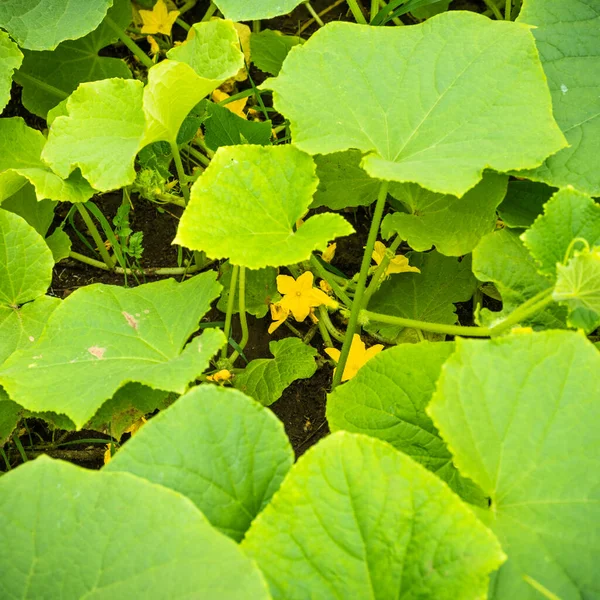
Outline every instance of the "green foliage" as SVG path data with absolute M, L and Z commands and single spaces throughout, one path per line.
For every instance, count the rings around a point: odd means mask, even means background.
M 226 18 L 235 21 L 242 21 L 268 19 L 291 12 L 297 6 L 303 1 L 301 0 L 252 0 L 252 2 L 241 2 L 238 0 L 217 0 L 215 3 Z
M 315 360 L 317 353 L 315 349 L 303 343 L 300 339 L 291 337 L 278 341 L 270 342 L 269 349 L 274 358 L 270 359 L 257 359 L 250 362 L 242 373 L 236 374 L 233 383 L 235 387 L 253 398 L 264 406 L 269 406 L 279 399 L 284 390 L 295 380 L 310 378 L 316 371 L 317 366 Z
M 252 33 L 250 41 L 252 61 L 256 67 L 263 71 L 272 75 L 278 75 L 284 61 L 291 48 L 305 42 L 302 38 L 295 36 L 284 35 L 277 31 L 267 29 L 256 33 Z
M 4 109 L 10 98 L 10 92 L 13 74 L 14 70 L 19 68 L 22 62 L 23 55 L 16 44 L 12 41 L 6 33 L 0 31 L 0 111 Z
M 526 228 L 531 226 L 536 219 L 543 211 L 544 204 L 549 200 L 553 193 L 554 189 L 542 183 L 534 182 L 526 180 L 515 180 L 509 181 L 506 195 L 502 203 L 498 208 L 498 212 L 505 226 L 512 228 Z

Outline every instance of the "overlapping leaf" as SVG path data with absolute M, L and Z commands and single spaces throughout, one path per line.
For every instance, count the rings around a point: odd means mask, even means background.
M 506 196 L 501 204 L 498 208 L 498 212 L 505 226 L 512 228 L 526 228 L 531 226 L 536 219 L 543 211 L 543 206 L 550 198 L 555 190 L 552 188 L 542 183 L 525 180 L 513 180 L 508 183 Z
M 181 219 L 175 242 L 191 249 L 205 251 L 210 258 L 229 258 L 231 263 L 253 269 L 292 264 L 308 259 L 314 249 L 324 250 L 331 239 L 353 233 L 352 226 L 339 215 L 327 213 L 311 217 L 294 232 L 294 225 L 306 212 L 317 185 L 314 161 L 292 145 L 272 147 L 248 146 L 220 147 L 208 168 L 192 187 L 191 201 Z
M 268 503 L 293 463 L 293 453 L 282 424 L 273 414 L 237 391 L 204 384 L 192 390 L 166 411 L 157 416 L 120 450 L 104 470 L 129 472 L 177 491 L 189 497 L 205 515 L 213 526 L 237 541 L 241 540 L 253 519 Z
M 294 142 L 299 148 L 312 154 L 326 154 L 355 147 L 366 153 L 361 165 L 373 178 L 416 183 L 433 191 L 461 196 L 480 180 L 484 167 L 502 171 L 535 167 L 549 155 L 564 147 L 566 142 L 552 116 L 551 101 L 532 35 L 525 25 L 492 21 L 471 12 L 452 11 L 430 19 L 421 25 L 393 28 L 373 27 L 337 22 L 322 28 L 305 44 L 292 49 L 278 77 L 267 81 L 263 86 L 274 90 L 274 105 L 291 123 Z
M 291 12 L 297 6 L 303 1 L 301 0 L 252 0 L 252 2 L 241 2 L 238 0 L 217 0 L 215 3 L 225 17 L 234 21 L 240 21 L 268 19 Z
M 600 586 L 600 577 L 595 558 L 600 551 L 600 541 L 593 525 L 600 521 L 600 479 L 597 467 L 600 451 L 597 424 L 600 419 L 600 384 L 598 378 L 589 375 L 600 370 L 600 355 L 594 346 L 578 333 L 553 331 L 535 334 L 516 335 L 490 341 L 458 340 L 456 353 L 446 362 L 428 411 L 453 454 L 455 463 L 463 475 L 474 480 L 492 500 L 489 511 L 481 511 L 482 517 L 497 535 L 509 559 L 493 579 L 489 594 L 492 600 L 538 600 L 541 596 L 531 583 L 537 584 L 549 591 L 546 596 L 567 600 L 594 597 Z
M 0 111 L 4 109 L 10 98 L 10 91 L 12 83 L 12 78 L 14 70 L 19 68 L 22 62 L 23 55 L 16 44 L 12 41 L 6 33 L 0 31 Z
M 291 48 L 305 42 L 301 37 L 284 35 L 274 30 L 267 29 L 252 34 L 250 39 L 252 62 L 259 69 L 267 73 L 274 75 L 278 74 L 285 59 Z

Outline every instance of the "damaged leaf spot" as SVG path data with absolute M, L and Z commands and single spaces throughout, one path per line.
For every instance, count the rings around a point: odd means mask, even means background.
M 88 347 L 88 352 L 95 357 L 99 359 L 102 359 L 106 350 L 106 348 L 96 347 L 98 346 L 93 346 L 89 348 Z
M 132 315 L 124 311 L 122 313 L 126 320 L 129 326 L 130 326 L 134 329 L 137 330 L 138 326 L 138 322 L 136 318 Z

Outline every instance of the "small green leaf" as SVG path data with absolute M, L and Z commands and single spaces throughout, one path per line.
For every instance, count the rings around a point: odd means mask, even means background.
M 294 8 L 300 4 L 303 0 L 252 0 L 252 2 L 233 0 L 216 0 L 215 3 L 225 17 L 234 21 L 241 21 L 270 19 L 274 17 L 290 13 Z
M 52 50 L 61 42 L 68 39 L 77 39 L 94 30 L 101 22 L 112 4 L 112 0 L 96 0 L 91 3 L 87 0 L 4 0 L 0 4 L 0 26 L 6 30 L 21 47 L 32 50 Z
M 16 44 L 12 41 L 6 33 L 0 31 L 0 111 L 2 111 L 7 104 L 10 98 L 10 92 L 12 84 L 12 79 L 14 70 L 19 68 L 23 59 L 23 55 Z
M 211 385 L 202 385 L 191 390 L 167 410 L 155 417 L 120 450 L 104 470 L 129 472 L 188 496 L 205 515 L 212 525 L 237 541 L 241 541 L 251 522 L 267 505 L 293 463 L 294 455 L 282 424 L 273 413 L 236 391 Z
M 461 256 L 472 251 L 483 236 L 493 231 L 496 220 L 496 209 L 506 194 L 507 176 L 487 172 L 479 183 L 460 198 L 450 195 L 438 194 L 422 188 L 415 184 L 393 184 L 390 188 L 390 193 L 404 204 L 409 213 L 398 212 L 385 216 L 381 229 L 383 238 L 390 238 L 395 232 L 416 251 L 427 251 L 434 245 L 439 253 L 449 256 Z
M 194 250 L 205 251 L 210 258 L 229 258 L 231 263 L 253 269 L 293 264 L 309 258 L 314 249 L 324 250 L 331 239 L 353 233 L 353 227 L 339 215 L 327 213 L 313 216 L 294 232 L 294 224 L 305 214 L 317 185 L 314 162 L 311 157 L 289 145 L 271 147 L 249 146 L 231 146 L 219 148 L 209 166 L 192 187 L 191 200 L 181 219 L 175 242 Z
M 317 370 L 315 359 L 317 351 L 297 338 L 286 338 L 282 340 L 270 342 L 269 349 L 274 358 L 270 359 L 257 359 L 250 362 L 242 373 L 237 374 L 233 380 L 234 386 L 265 406 L 269 406 L 278 400 L 286 388 L 295 380 L 311 378 Z
M 269 598 L 266 584 L 260 572 L 235 543 L 214 529 L 193 503 L 180 494 L 127 473 L 95 472 L 41 456 L 0 478 L 0 511 L 4 516 L 0 525 L 0 596 L 4 598 L 47 597 L 108 599 L 115 598 L 163 598 L 204 597 L 216 600 L 234 600 L 238 598 L 265 600 Z
M 513 180 L 508 183 L 507 194 L 503 201 L 498 208 L 498 212 L 503 221 L 504 225 L 511 228 L 527 228 L 531 226 L 536 219 L 543 211 L 543 206 L 550 198 L 556 190 L 542 183 L 535 182 L 524 180 Z
M 544 212 L 521 237 L 525 245 L 529 250 L 536 261 L 540 272 L 552 281 L 556 278 L 557 263 L 562 263 L 568 258 L 566 254 L 575 238 L 585 239 L 592 246 L 600 245 L 600 206 L 590 197 L 571 188 L 557 191 L 544 206 Z
M 31 184 L 27 183 L 15 193 L 1 203 L 2 210 L 3 209 L 16 214 L 24 218 L 41 236 L 45 236 L 54 218 L 54 212 L 57 202 L 50 200 L 37 200 L 35 189 Z
M 301 37 L 284 35 L 274 30 L 266 29 L 257 33 L 252 33 L 250 38 L 251 54 L 252 61 L 257 68 L 272 75 L 278 75 L 284 61 L 291 48 L 305 42 Z
M 71 241 L 68 235 L 64 231 L 63 229 L 58 228 L 49 236 L 45 240 L 53 255 L 54 262 L 57 263 L 65 258 L 69 257 L 71 249 Z
M 538 166 L 549 155 L 566 146 L 566 142 L 552 116 L 551 100 L 532 34 L 527 26 L 506 22 L 492 21 L 471 11 L 449 11 L 418 25 L 407 27 L 372 27 L 340 22 L 329 23 L 310 38 L 307 43 L 291 50 L 278 77 L 267 81 L 262 86 L 274 90 L 274 107 L 290 120 L 294 143 L 301 149 L 312 154 L 327 154 L 355 147 L 366 153 L 361 165 L 370 176 L 377 179 L 416 183 L 432 191 L 462 196 L 479 181 L 485 168 L 501 172 Z
M 600 577 L 596 558 L 600 552 L 600 539 L 594 524 L 600 522 L 598 457 L 600 453 L 598 426 L 600 419 L 600 381 L 596 375 L 600 370 L 600 353 L 583 336 L 573 332 L 551 332 L 513 335 L 489 341 L 458 339 L 456 351 L 445 364 L 428 412 L 453 453 L 455 464 L 463 475 L 474 480 L 492 500 L 490 510 L 477 512 L 496 534 L 508 555 L 508 560 L 494 577 L 490 590 L 490 600 L 537 600 L 542 597 L 524 578 L 532 578 L 550 591 L 555 598 L 568 599 L 593 598 L 600 587 Z
M 224 343 L 224 335 L 218 330 L 207 330 L 184 347 L 190 335 L 197 329 L 199 320 L 207 311 L 220 290 L 212 271 L 179 284 L 172 280 L 165 280 L 128 289 L 100 284 L 80 288 L 70 295 L 51 316 L 41 337 L 31 348 L 14 355 L 0 368 L 0 381 L 12 399 L 28 409 L 36 411 L 52 411 L 68 415 L 81 428 L 114 393 L 127 382 L 134 381 L 162 390 L 183 393 L 187 385 L 205 370 L 211 357 Z
M 362 435 L 339 432 L 329 436 L 312 448 L 294 465 L 270 504 L 255 520 L 241 546 L 258 564 L 268 581 L 274 600 L 291 600 L 310 598 L 434 598 L 438 600 L 472 599 L 485 597 L 490 572 L 499 567 L 505 557 L 495 537 L 442 481 L 420 465 L 382 441 Z

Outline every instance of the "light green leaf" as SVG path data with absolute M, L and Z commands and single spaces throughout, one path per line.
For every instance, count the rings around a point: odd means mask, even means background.
M 451 0 L 429 0 L 430 3 L 413 9 L 410 11 L 412 15 L 418 19 L 426 19 L 430 18 L 447 10 L 450 4 Z
M 317 176 L 319 180 L 319 185 L 315 193 L 312 208 L 323 206 L 336 210 L 354 206 L 369 205 L 377 198 L 380 182 L 371 178 L 367 174 L 360 166 L 362 158 L 362 153 L 356 149 L 324 155 L 316 155 L 314 159 L 317 166 Z
M 49 199 L 60 201 L 86 202 L 95 192 L 83 178 L 79 172 L 67 173 L 64 179 L 56 174 L 42 161 L 41 157 L 46 141 L 42 133 L 27 126 L 21 117 L 0 119 L 0 202 L 16 193 L 29 181 L 34 186 L 38 200 Z
M 294 455 L 282 424 L 273 413 L 236 391 L 211 385 L 203 385 L 193 389 L 167 410 L 155 417 L 124 446 L 104 470 L 129 472 L 188 496 L 203 513 L 214 527 L 239 542 L 254 519 L 270 501 L 294 461 Z
M 526 0 L 517 21 L 534 26 L 532 32 L 535 38 L 552 96 L 554 115 L 570 146 L 547 159 L 543 165 L 533 171 L 525 172 L 523 176 L 558 187 L 570 185 L 591 195 L 600 195 L 600 173 L 597 167 L 597 158 L 600 153 L 600 40 L 598 36 L 600 25 L 600 4 L 589 0 Z
M 207 311 L 220 290 L 212 271 L 179 284 L 172 280 L 165 280 L 128 289 L 100 284 L 80 288 L 67 298 L 51 316 L 41 337 L 31 348 L 14 355 L 0 368 L 0 382 L 14 401 L 33 411 L 53 411 L 68 415 L 78 427 L 82 427 L 115 392 L 126 383 L 133 381 L 145 384 L 153 388 L 180 393 L 186 390 L 187 385 L 205 370 L 211 357 L 224 343 L 224 335 L 218 330 L 207 330 L 184 347 L 190 335 L 197 329 L 199 320 Z
M 249 2 L 237 0 L 216 0 L 215 3 L 225 17 L 234 21 L 243 21 L 268 19 L 289 13 L 303 1 L 301 0 L 253 0 Z
M 509 558 L 492 581 L 489 597 L 493 600 L 538 600 L 542 596 L 524 580 L 530 577 L 562 600 L 593 598 L 600 587 L 596 558 L 600 552 L 600 543 L 595 526 L 600 520 L 600 479 L 597 467 L 600 448 L 597 425 L 600 420 L 600 380 L 594 375 L 600 371 L 600 355 L 595 347 L 577 332 L 552 332 L 509 336 L 489 341 L 457 339 L 457 352 L 446 362 L 428 411 L 454 455 L 454 461 L 462 474 L 473 479 L 493 499 L 489 511 L 482 512 L 482 517 L 497 535 Z
M 19 68 L 22 62 L 23 55 L 16 44 L 12 41 L 6 33 L 0 31 L 0 111 L 2 111 L 7 104 L 10 98 L 10 92 L 12 84 L 12 79 L 14 70 Z
M 234 542 L 213 529 L 199 510 L 186 497 L 127 473 L 94 472 L 64 462 L 42 457 L 24 465 L 0 478 L 0 510 L 4 517 L 0 526 L 0 596 L 4 598 L 86 598 L 93 600 L 120 598 L 181 598 L 204 597 L 219 600 L 245 598 L 267 600 L 269 595 L 262 575 Z
M 556 277 L 557 263 L 563 263 L 567 258 L 567 253 L 574 238 L 583 238 L 592 246 L 600 245 L 600 205 L 594 202 L 590 197 L 571 188 L 558 191 L 552 197 L 544 206 L 544 212 L 521 237 L 525 245 L 529 250 L 537 263 L 539 272 L 554 281 Z
M 252 33 L 250 39 L 251 55 L 252 61 L 257 68 L 267 73 L 274 75 L 278 74 L 285 59 L 292 47 L 304 43 L 304 41 L 301 37 L 284 35 L 280 32 L 275 30 L 266 29 L 257 33 Z
M 231 146 L 219 148 L 209 166 L 192 187 L 191 200 L 181 219 L 175 242 L 194 250 L 205 251 L 210 258 L 229 258 L 231 263 L 253 269 L 293 264 L 308 259 L 314 249 L 324 250 L 331 239 L 353 233 L 353 227 L 339 215 L 327 213 L 311 217 L 296 231 L 292 230 L 296 222 L 305 214 L 317 185 L 314 162 L 311 157 L 290 145 L 269 147 L 251 146 Z
M 270 342 L 269 349 L 274 358 L 270 359 L 257 359 L 250 362 L 242 373 L 236 374 L 233 383 L 235 387 L 253 398 L 265 406 L 269 406 L 278 400 L 286 388 L 295 380 L 311 378 L 316 371 L 317 366 L 315 360 L 317 351 L 297 338 L 286 338 L 282 340 Z
M 600 249 L 594 247 L 593 251 L 588 249 L 576 253 L 566 265 L 557 264 L 557 279 L 553 293 L 553 299 L 569 308 L 569 314 L 568 323 L 573 327 L 581 328 L 589 334 L 600 325 Z
M 112 0 L 96 0 L 91 3 L 87 0 L 4 0 L 0 5 L 0 27 L 4 28 L 21 47 L 32 50 L 52 50 L 61 42 L 68 39 L 77 39 L 87 34 L 96 28 L 104 18 L 108 10 L 112 4 Z
M 68 235 L 64 231 L 63 229 L 58 228 L 49 236 L 45 240 L 53 255 L 54 262 L 57 263 L 70 255 L 71 248 L 71 241 Z
M 0 386 L 0 447 L 4 446 L 10 437 L 20 419 L 22 418 L 23 409 L 17 404 L 8 399 L 6 392 Z
M 473 273 L 481 282 L 493 282 L 502 297 L 503 310 L 499 312 L 492 312 L 487 309 L 481 311 L 479 320 L 482 325 L 491 326 L 500 322 L 521 304 L 550 287 L 551 282 L 539 273 L 534 260 L 519 238 L 518 231 L 502 229 L 484 237 L 473 252 Z M 566 310 L 555 305 L 550 305 L 542 311 L 523 322 L 522 325 L 549 328 L 563 328 L 565 324 Z
M 342 430 L 369 435 L 387 442 L 446 481 L 451 488 L 465 500 L 474 504 L 487 507 L 487 499 L 473 482 L 462 477 L 452 462 L 452 455 L 425 411 L 433 393 L 443 364 L 454 350 L 454 343 L 434 343 L 425 342 L 418 344 L 403 344 L 380 353 L 367 362 L 349 382 L 336 388 L 327 398 L 327 420 L 332 432 Z
M 3 209 L 16 214 L 24 218 L 41 236 L 45 236 L 52 223 L 54 216 L 54 212 L 57 202 L 50 200 L 42 200 L 38 201 L 36 195 L 34 185 L 27 183 L 15 193 L 1 203 L 2 210 Z
M 426 254 L 410 253 L 410 264 L 420 269 L 421 273 L 411 272 L 391 275 L 373 296 L 367 307 L 370 311 L 423 321 L 448 324 L 455 324 L 457 320 L 454 303 L 468 301 L 472 296 L 476 286 L 475 280 L 471 272 L 471 257 L 466 257 L 460 262 L 454 258 L 445 257 L 435 251 Z M 368 327 L 377 331 L 385 338 L 393 342 L 398 341 L 403 328 L 399 326 L 378 324 L 374 320 Z
M 433 191 L 461 196 L 479 181 L 485 168 L 501 171 L 538 166 L 547 156 L 567 145 L 552 116 L 551 100 L 529 27 L 509 22 L 492 21 L 472 12 L 450 11 L 411 27 L 372 27 L 340 22 L 331 23 L 322 28 L 305 44 L 291 50 L 278 77 L 267 81 L 262 86 L 274 90 L 274 106 L 290 120 L 294 142 L 300 149 L 313 154 L 327 154 L 356 147 L 366 153 L 361 165 L 370 176 L 379 179 L 416 183 Z
M 74 91 L 80 83 L 114 77 L 131 78 L 131 72 L 123 59 L 97 55 L 101 50 L 119 38 L 104 19 L 99 27 L 84 37 L 73 41 L 65 41 L 52 51 L 25 51 L 23 63 L 14 79 L 23 86 L 22 97 L 23 105 L 31 112 L 45 119 L 50 110 Z M 129 0 L 116 0 L 106 15 L 122 29 L 127 29 L 131 21 L 131 4 Z
M 135 178 L 134 159 L 139 149 L 145 126 L 145 120 L 142 108 L 143 84 L 138 80 L 108 79 L 94 82 L 82 83 L 68 99 L 66 107 L 69 116 L 57 116 L 52 123 L 47 143 L 41 156 L 59 176 L 66 178 L 77 166 L 93 187 L 101 191 L 107 191 L 131 184 Z
M 527 228 L 531 226 L 536 219 L 543 211 L 543 206 L 550 198 L 556 190 L 542 183 L 534 182 L 526 180 L 513 180 L 508 183 L 507 194 L 503 201 L 498 208 L 498 212 L 503 221 L 504 225 L 511 228 Z
M 245 287 L 245 302 L 246 312 L 260 318 L 264 317 L 268 311 L 269 304 L 278 301 L 281 297 L 277 290 L 276 282 L 277 270 L 271 267 L 255 270 L 246 270 Z M 229 294 L 232 268 L 228 260 L 219 266 L 220 273 L 219 282 L 224 288 L 218 301 L 217 308 L 222 312 L 226 313 Z M 237 314 L 239 310 L 236 302 L 233 312 Z
M 461 198 L 447 194 L 438 194 L 425 189 L 415 184 L 395 184 L 391 186 L 390 193 L 404 204 L 408 213 L 399 212 L 387 215 L 382 224 L 382 236 L 387 239 L 396 233 L 416 251 L 427 251 L 434 245 L 439 253 L 449 256 L 461 256 L 472 251 L 482 237 L 494 230 L 496 219 L 496 209 L 506 194 L 507 176 L 487 172 L 479 183 Z
M 502 563 L 504 556 L 497 541 L 464 504 L 437 477 L 389 445 L 377 439 L 345 432 L 330 435 L 307 452 L 292 468 L 270 505 L 255 519 L 241 546 L 259 565 L 267 578 L 274 600 L 349 598 L 433 598 L 440 600 L 476 599 L 485 597 L 489 573 Z

